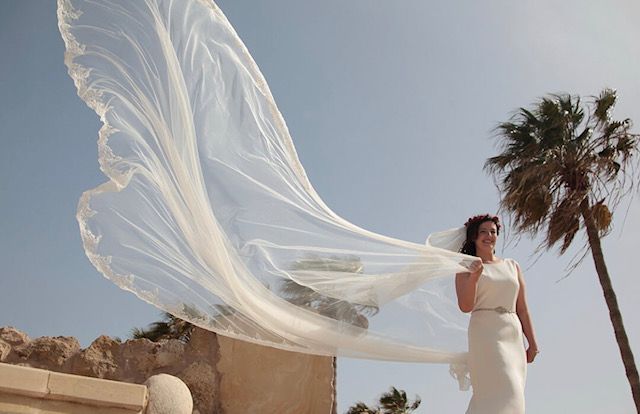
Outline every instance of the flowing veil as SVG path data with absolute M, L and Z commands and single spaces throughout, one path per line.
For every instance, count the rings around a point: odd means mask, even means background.
M 457 253 L 451 242 L 459 241 L 459 230 L 432 236 L 428 244 L 412 243 L 375 234 L 345 221 L 327 207 L 312 187 L 297 156 L 288 129 L 255 62 L 219 8 L 211 0 L 58 0 L 58 22 L 66 46 L 65 63 L 82 99 L 98 114 L 103 124 L 98 139 L 100 168 L 110 180 L 80 197 L 77 216 L 87 257 L 105 277 L 151 304 L 202 327 L 227 336 L 297 352 L 388 360 L 459 364 L 465 362 L 467 320 L 456 305 L 452 275 L 465 269 L 474 258 Z

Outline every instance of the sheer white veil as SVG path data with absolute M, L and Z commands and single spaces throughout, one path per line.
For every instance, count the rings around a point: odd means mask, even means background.
M 465 362 L 467 318 L 457 308 L 452 275 L 465 269 L 474 258 L 458 253 L 460 229 L 432 235 L 426 244 L 411 243 L 369 232 L 341 219 L 324 204 L 307 179 L 284 121 L 256 64 L 223 14 L 211 0 L 58 0 L 59 27 L 66 45 L 65 63 L 82 99 L 96 111 L 103 123 L 98 140 L 100 166 L 109 181 L 82 194 L 77 214 L 86 255 L 105 277 L 151 304 L 209 330 L 256 343 L 299 352 L 401 361 L 461 363 Z

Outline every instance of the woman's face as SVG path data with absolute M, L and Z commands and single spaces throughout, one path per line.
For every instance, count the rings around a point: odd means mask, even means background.
M 498 235 L 497 226 L 493 221 L 485 221 L 479 225 L 478 231 L 478 235 L 475 241 L 476 249 L 477 252 L 489 252 L 493 253 L 495 251 L 495 247 Z

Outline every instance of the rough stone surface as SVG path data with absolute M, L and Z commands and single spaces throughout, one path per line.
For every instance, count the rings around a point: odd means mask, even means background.
M 20 364 L 36 368 L 41 368 L 59 371 L 64 371 L 65 362 L 76 353 L 80 350 L 80 345 L 75 337 L 43 337 L 39 338 L 13 346 L 6 358 L 3 362 L 15 364 Z
M 12 346 L 16 346 L 21 345 L 30 341 L 30 339 L 27 334 L 20 331 L 12 327 L 0 327 L 0 340 L 7 343 Z
M 76 338 L 54 337 L 43 337 L 32 340 L 25 334 L 15 328 L 0 328 L 0 356 L 3 362 L 98 378 L 109 379 L 141 384 L 154 375 L 164 373 L 184 378 L 186 383 L 193 387 L 196 403 L 195 408 L 202 414 L 221 413 L 217 399 L 218 380 L 215 368 L 218 357 L 217 335 L 204 330 L 195 329 L 190 342 L 186 344 L 174 339 L 153 342 L 147 339 L 130 340 L 122 343 L 107 336 L 99 336 L 87 349 L 81 349 Z
M 179 366 L 184 364 L 184 356 L 186 352 L 186 344 L 177 340 L 168 340 L 170 341 L 163 342 L 157 350 L 155 357 L 155 365 L 157 368 L 172 367 Z
M 158 344 L 146 339 L 137 339 L 124 342 L 121 346 L 120 359 L 120 373 L 122 380 L 130 382 L 139 382 L 141 377 L 147 378 L 151 376 L 155 366 L 155 355 Z
M 11 351 L 11 345 L 1 340 L 0 341 L 0 362 L 4 362 L 7 358 L 9 354 Z
M 202 409 L 206 408 L 211 411 L 201 411 L 204 412 L 220 412 L 218 401 L 218 375 L 214 368 L 210 365 L 201 361 L 195 361 L 178 375 L 186 384 L 191 391 L 193 399 L 194 405 Z
M 69 372 L 80 375 L 99 378 L 110 379 L 119 379 L 117 375 L 118 365 L 116 360 L 119 353 L 120 343 L 104 335 L 97 338 L 89 347 L 78 352 L 71 361 Z
M 173 339 L 154 342 L 144 339 L 130 340 L 122 343 L 106 336 L 98 337 L 87 349 L 80 349 L 77 339 L 68 337 L 43 337 L 32 340 L 25 334 L 14 328 L 0 328 L 0 361 L 12 364 L 29 366 L 60 372 L 141 384 L 154 375 L 165 373 L 182 379 L 191 392 L 193 403 L 193 414 L 230 414 L 254 412 L 303 413 L 330 413 L 333 396 L 333 367 L 331 358 L 294 353 L 256 345 L 220 336 L 206 330 L 195 328 L 188 343 Z
M 191 394 L 189 389 L 185 383 L 178 378 L 167 374 L 158 374 L 149 378 L 145 383 L 148 388 L 150 400 L 147 409 L 146 414 L 191 414 L 193 409 L 193 403 Z

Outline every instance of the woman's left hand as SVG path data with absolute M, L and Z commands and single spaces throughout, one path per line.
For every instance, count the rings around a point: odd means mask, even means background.
M 539 350 L 536 348 L 529 346 L 526 351 L 527 363 L 532 363 L 535 359 L 537 355 L 538 353 L 539 355 Z

